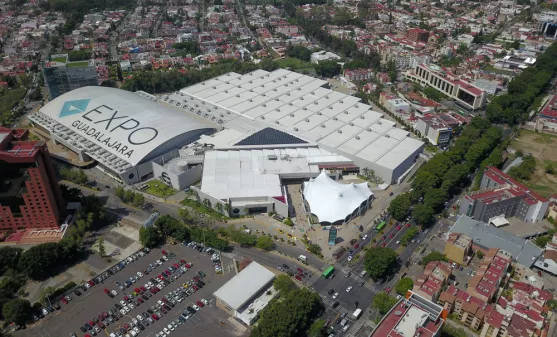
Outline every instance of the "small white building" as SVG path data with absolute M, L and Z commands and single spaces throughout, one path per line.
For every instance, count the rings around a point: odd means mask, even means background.
M 317 64 L 321 61 L 336 60 L 340 60 L 341 58 L 340 56 L 328 51 L 320 51 L 311 54 L 311 63 Z

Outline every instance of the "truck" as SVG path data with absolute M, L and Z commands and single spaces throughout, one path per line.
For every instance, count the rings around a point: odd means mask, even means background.
M 362 309 L 359 308 L 355 310 L 353 314 L 354 319 L 358 319 L 361 315 L 362 313 Z

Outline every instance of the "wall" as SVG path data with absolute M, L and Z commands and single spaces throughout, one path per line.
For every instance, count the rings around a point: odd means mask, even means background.
M 157 162 L 152 162 L 153 173 L 154 177 L 158 179 L 179 191 L 184 189 L 190 186 L 201 179 L 203 166 L 201 165 L 197 165 L 188 169 L 187 171 L 177 174 L 156 163 Z M 167 178 L 163 177 L 163 172 Z
M 222 214 L 226 216 L 231 216 L 226 212 L 227 203 L 210 195 L 205 193 L 200 189 L 196 186 L 191 185 L 193 186 L 190 186 L 191 190 L 192 190 L 198 193 L 199 198 L 199 202 L 201 202 L 202 203 L 204 199 L 208 199 L 211 203 L 213 210 L 218 211 L 216 207 L 217 204 L 221 204 L 223 206 L 222 208 L 222 212 L 219 212 Z

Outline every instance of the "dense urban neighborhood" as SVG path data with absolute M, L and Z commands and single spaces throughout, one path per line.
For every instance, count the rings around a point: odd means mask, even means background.
M 441 1 L 295 0 L 270 1 L 248 0 L 10 0 L 0 5 L 0 337 L 142 337 L 193 336 L 238 337 L 557 337 L 557 4 L 553 0 Z

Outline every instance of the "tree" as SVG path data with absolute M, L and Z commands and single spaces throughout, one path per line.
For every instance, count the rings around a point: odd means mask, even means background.
M 118 86 L 117 82 L 111 79 L 110 79 L 103 81 L 101 84 L 102 87 L 110 87 L 114 88 L 118 87 Z
M 98 239 L 98 247 L 99 255 L 102 257 L 104 257 L 106 254 L 104 243 L 104 239 L 101 235 Z
M 272 250 L 275 248 L 275 244 L 271 238 L 267 236 L 261 236 L 257 238 L 257 242 L 256 247 L 257 248 L 267 251 L 271 251 Z
M 405 296 L 408 290 L 412 290 L 413 286 L 413 281 L 412 279 L 408 277 L 404 277 L 397 283 L 395 287 L 395 291 L 401 296 Z
M 412 211 L 412 216 L 419 225 L 426 226 L 426 227 L 434 223 L 435 219 L 435 212 L 431 206 L 424 204 L 417 204 L 414 208 L 413 213 Z
M 422 265 L 425 267 L 429 263 L 433 261 L 448 261 L 448 260 L 445 255 L 437 251 L 432 251 L 432 252 L 425 256 L 422 260 Z
M 310 252 L 316 255 L 321 256 L 322 249 L 321 248 L 318 244 L 311 244 L 307 247 Z
M 479 259 L 483 259 L 484 255 L 484 253 L 482 251 L 478 250 L 477 252 L 477 256 Z
M 326 77 L 333 77 L 339 75 L 341 72 L 341 68 L 340 64 L 336 61 L 320 61 L 315 68 L 316 73 L 321 76 Z
M 30 249 L 22 253 L 18 263 L 18 270 L 19 270 L 33 279 L 42 279 L 50 275 L 54 269 L 59 269 L 63 255 L 60 244 L 51 242 L 52 243 L 46 243 L 31 247 Z
M 133 200 L 132 204 L 136 207 L 142 207 L 145 201 L 144 198 L 143 194 L 135 192 L 133 196 Z
M 447 192 L 445 189 L 441 188 L 435 188 L 437 189 L 432 189 L 427 192 L 424 196 L 424 204 L 429 206 L 435 211 L 439 212 L 443 209 L 444 205 L 444 204 L 448 198 Z
M 396 303 L 396 299 L 390 296 L 386 293 L 385 292 L 381 292 L 376 295 L 373 300 L 373 307 L 378 310 L 381 315 L 384 315 L 389 312 L 389 311 Z
M 142 245 L 148 248 L 152 248 L 158 246 L 162 239 L 162 237 L 158 230 L 155 226 L 150 226 L 148 227 L 141 227 L 140 231 L 139 232 L 139 238 Z
M 404 221 L 409 213 L 411 205 L 410 195 L 408 193 L 404 193 L 399 195 L 392 200 L 388 208 L 388 212 L 390 213 L 392 217 L 400 221 Z
M 364 260 L 364 268 L 369 274 L 372 279 L 377 280 L 382 278 L 386 276 L 392 272 L 397 263 L 397 256 L 396 252 L 389 248 L 377 247 L 372 247 L 367 250 Z
M 279 274 L 281 275 L 277 276 L 273 283 L 274 288 L 278 291 L 281 292 L 286 293 L 291 291 L 297 289 L 297 287 L 293 280 L 292 281 L 291 277 L 286 274 Z
M 0 248 L 0 275 L 4 275 L 5 272 L 9 269 L 16 269 L 23 250 L 22 248 L 9 246 L 4 247 Z
M 8 322 L 13 322 L 19 325 L 24 325 L 26 321 L 30 318 L 31 310 L 31 306 L 29 300 L 17 299 L 13 299 L 3 305 L 2 310 L 2 315 L 4 316 L 4 320 Z
M 325 325 L 326 321 L 322 319 L 317 319 L 319 320 L 314 321 L 308 330 L 307 335 L 309 337 L 322 337 L 326 336 L 325 329 Z

